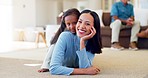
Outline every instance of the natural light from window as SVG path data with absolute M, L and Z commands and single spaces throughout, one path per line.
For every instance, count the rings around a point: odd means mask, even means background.
M 0 1 L 0 37 L 1 35 L 0 40 L 0 52 L 8 51 L 12 46 L 12 4 L 11 0 L 4 0 Z

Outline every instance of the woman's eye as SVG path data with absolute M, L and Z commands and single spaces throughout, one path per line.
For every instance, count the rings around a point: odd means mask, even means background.
M 88 23 L 85 24 L 88 26 L 90 26 L 90 24 Z
M 82 23 L 82 21 L 77 21 L 80 23 Z

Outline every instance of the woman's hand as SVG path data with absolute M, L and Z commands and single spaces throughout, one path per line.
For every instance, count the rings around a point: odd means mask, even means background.
M 100 69 L 96 67 L 93 66 L 85 69 L 86 74 L 91 75 L 95 75 L 99 73 L 100 71 Z
M 84 42 L 85 41 L 91 38 L 96 34 L 96 31 L 93 25 L 92 28 L 89 30 L 91 30 L 90 34 L 87 35 L 81 38 Z
M 89 30 L 91 30 L 90 34 L 89 34 L 85 36 L 80 39 L 80 49 L 81 51 L 84 47 L 85 49 L 85 41 L 93 37 L 96 33 L 96 31 L 94 27 L 93 27 Z
M 70 74 L 77 75 L 95 75 L 99 73 L 100 71 L 100 69 L 96 67 L 92 66 L 88 68 L 81 68 L 83 69 L 79 68 L 75 68 L 73 72 Z

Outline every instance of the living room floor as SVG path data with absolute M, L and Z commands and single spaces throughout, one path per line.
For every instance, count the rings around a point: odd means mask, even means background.
M 38 45 L 38 48 L 37 45 L 36 46 L 35 42 L 31 42 L 19 41 L 15 41 L 11 43 L 10 46 L 8 46 L 4 48 L 0 49 L 0 57 L 14 58 L 21 59 L 36 60 L 41 60 L 42 61 L 45 56 L 46 52 L 47 54 L 47 49 L 48 49 L 44 43 L 42 42 L 41 41 Z
M 49 72 L 45 73 L 38 73 L 37 70 L 41 68 L 40 67 L 47 52 L 48 47 L 45 47 L 44 43 L 40 43 L 38 48 L 35 47 L 35 43 L 33 42 L 15 42 L 15 48 L 5 52 L 0 52 L 0 69 L 1 69 L 0 73 L 0 77 L 3 78 L 44 78 L 66 78 L 64 77 L 73 78 L 96 78 L 147 78 L 148 76 L 148 62 L 144 60 L 148 59 L 147 54 L 148 56 L 148 50 L 142 50 L 134 51 L 126 49 L 127 50 L 120 51 L 116 51 L 112 50 L 109 48 L 104 48 L 102 49 L 103 53 L 101 54 L 96 54 L 95 59 L 94 57 L 93 65 L 99 67 L 101 70 L 102 71 L 98 74 L 94 76 L 88 75 L 74 75 L 68 76 L 54 75 L 50 75 Z M 20 47 L 22 48 L 19 48 Z
M 35 43 L 36 42 L 30 42 L 18 41 L 14 41 L 11 47 L 8 47 L 4 49 L 0 49 L 0 57 L 8 57 L 12 58 L 25 59 L 38 60 L 42 61 L 44 58 L 46 54 L 48 49 L 43 42 L 41 42 L 38 44 L 38 48 Z M 146 49 L 141 49 L 137 51 L 133 51 L 128 49 L 126 49 L 122 51 L 111 50 L 110 48 L 106 48 L 106 47 L 101 50 L 104 52 L 108 52 L 108 53 L 113 52 L 117 53 L 115 52 L 147 52 L 148 50 Z

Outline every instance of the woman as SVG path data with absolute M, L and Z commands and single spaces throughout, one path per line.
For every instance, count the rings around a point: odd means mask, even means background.
M 51 60 L 49 69 L 51 74 L 58 75 L 71 75 L 78 74 L 83 75 L 81 74 L 90 75 L 94 75 L 100 72 L 100 70 L 96 67 L 92 66 L 92 62 L 94 58 L 95 54 L 95 53 L 99 53 L 103 52 L 101 50 L 102 46 L 100 34 L 100 22 L 98 15 L 94 12 L 89 10 L 86 10 L 82 11 L 76 26 L 76 30 L 77 36 L 67 31 L 61 33 L 59 37 L 55 46 Z
M 55 42 L 56 43 L 59 36 L 64 30 L 69 30 L 70 32 L 75 34 L 76 30 L 75 32 L 75 27 L 77 22 L 80 15 L 80 12 L 75 8 L 71 8 L 73 9 L 67 9 L 69 10 L 65 11 L 62 17 L 61 27 L 60 25 L 60 27 L 51 41 L 51 45 L 48 50 L 48 53 L 47 53 L 42 65 L 40 70 L 37 71 L 40 72 L 45 72 L 49 71 L 48 66 L 48 65 L 50 62 L 53 50 L 54 46 Z

